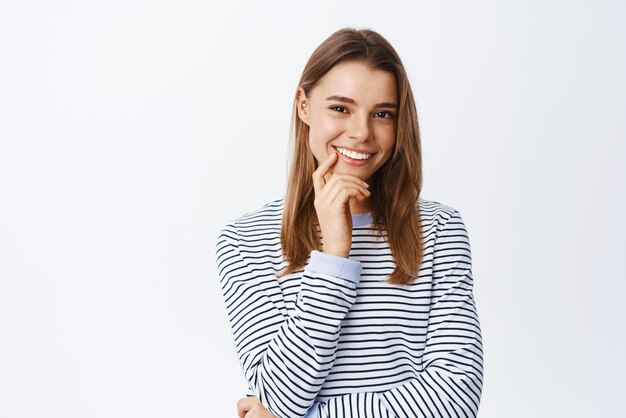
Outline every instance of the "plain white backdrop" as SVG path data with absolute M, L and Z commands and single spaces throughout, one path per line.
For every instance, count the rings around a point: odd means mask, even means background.
M 485 373 L 479 418 L 556 417 L 614 417 L 623 412 L 626 368 L 624 359 L 626 215 L 626 5 L 617 1 L 482 1 L 412 2 L 388 1 L 308 2 L 106 1 L 1 1 L 0 5 L 0 418 L 175 417 L 236 417 L 236 401 L 245 395 L 246 384 L 237 359 L 220 290 L 214 258 L 215 237 L 224 223 L 282 195 L 286 182 L 288 136 L 293 96 L 304 64 L 317 45 L 338 28 L 347 26 L 376 29 L 394 45 L 409 72 L 421 125 L 425 185 L 422 196 L 459 209 L 471 238 L 476 300 L 483 334 Z

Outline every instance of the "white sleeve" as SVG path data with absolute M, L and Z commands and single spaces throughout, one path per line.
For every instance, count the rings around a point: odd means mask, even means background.
M 301 286 L 292 316 L 284 316 L 269 296 L 281 291 L 274 272 L 262 267 L 251 257 L 247 258 L 241 255 L 239 235 L 234 223 L 229 223 L 219 234 L 216 243 L 216 258 L 219 277 L 228 317 L 239 361 L 250 389 L 270 412 L 280 418 L 303 418 L 312 405 L 334 363 L 341 323 L 356 299 L 356 289 L 361 273 L 361 262 L 316 251 L 312 252 L 309 262 L 302 275 Z

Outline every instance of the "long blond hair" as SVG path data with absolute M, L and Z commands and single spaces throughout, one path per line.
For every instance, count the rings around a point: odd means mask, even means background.
M 418 200 L 422 186 L 422 168 L 420 135 L 414 99 L 406 72 L 397 53 L 387 40 L 375 31 L 367 29 L 344 28 L 335 32 L 319 45 L 306 64 L 298 84 L 308 96 L 316 83 L 336 64 L 347 61 L 361 62 L 373 69 L 384 70 L 396 76 L 399 99 L 396 140 L 392 156 L 373 174 L 370 187 L 373 228 L 383 237 L 383 229 L 397 267 L 387 279 L 388 284 L 409 285 L 416 277 L 423 259 L 424 247 Z M 317 163 L 308 145 L 309 128 L 297 115 L 297 99 L 294 99 L 291 130 L 291 155 L 287 188 L 285 196 L 281 230 L 281 243 L 284 259 L 289 263 L 279 277 L 303 269 L 312 250 L 321 248 L 317 215 L 313 204 L 315 196 L 312 175 L 317 168 Z

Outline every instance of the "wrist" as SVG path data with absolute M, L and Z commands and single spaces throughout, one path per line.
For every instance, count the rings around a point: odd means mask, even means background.
M 328 247 L 324 247 L 322 244 L 321 252 L 328 254 L 334 255 L 339 257 L 348 258 L 349 252 L 350 251 L 346 252 L 345 250 L 341 250 L 336 248 Z

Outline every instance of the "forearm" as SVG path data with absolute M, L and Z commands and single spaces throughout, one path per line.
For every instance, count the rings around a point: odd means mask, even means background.
M 282 305 L 282 292 L 275 277 L 265 275 L 254 268 L 254 263 L 243 258 L 233 237 L 237 236 L 236 232 L 222 234 L 223 240 L 218 242 L 218 263 L 228 315 L 239 359 L 250 389 L 270 411 L 281 418 L 302 417 L 311 406 L 323 384 L 333 364 L 342 321 L 356 299 L 356 287 L 360 279 L 361 267 L 360 262 L 314 251 L 300 281 L 300 288 L 293 311 L 288 316 Z
M 301 284 L 301 289 L 294 313 L 282 322 L 264 351 L 252 356 L 242 358 L 247 380 L 263 404 L 268 406 L 271 411 L 286 417 L 302 416 L 318 394 L 335 360 L 335 353 L 342 320 L 353 302 L 356 295 L 354 287 L 343 279 L 318 274 L 314 276 L 305 271 Z M 252 344 L 252 341 L 243 341 L 242 344 Z

